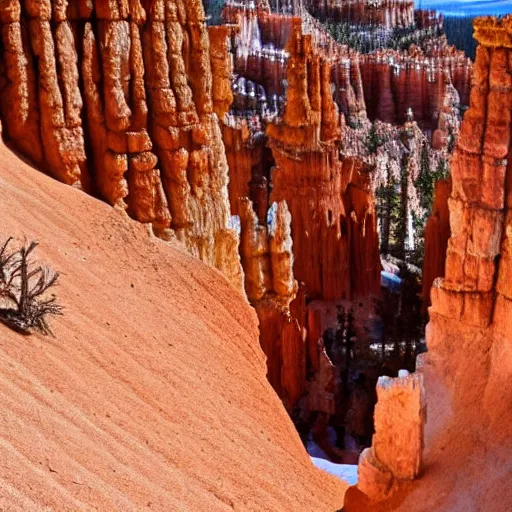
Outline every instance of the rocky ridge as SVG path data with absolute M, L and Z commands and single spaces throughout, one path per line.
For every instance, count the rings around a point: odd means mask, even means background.
M 140 0 L 76 1 L 54 1 L 10 0 L 0 5 L 0 20 L 2 37 L 0 110 L 7 139 L 34 163 L 65 183 L 78 186 L 128 213 L 133 219 L 152 225 L 155 233 L 165 239 L 175 236 L 185 244 L 190 252 L 209 264 L 222 270 L 235 286 L 243 286 L 236 233 L 229 229 L 228 170 L 219 122 L 213 106 L 222 100 L 212 94 L 212 60 L 219 79 L 216 55 L 211 53 L 201 0 L 146 2 L 147 11 Z
M 254 219 L 245 198 L 250 198 L 260 229 L 265 233 L 268 212 L 274 202 L 285 201 L 290 212 L 294 255 L 293 276 L 302 284 L 308 300 L 337 301 L 369 300 L 380 293 L 380 264 L 374 194 L 379 187 L 400 179 L 402 166 L 407 168 L 405 209 L 409 213 L 420 209 L 416 184 L 425 150 L 431 170 L 446 160 L 449 146 L 457 135 L 459 121 L 456 107 L 461 101 L 455 82 L 464 95 L 472 68 L 462 53 L 450 48 L 441 40 L 424 51 L 414 46 L 409 52 L 388 50 L 365 56 L 336 42 L 319 21 L 299 8 L 300 16 L 278 14 L 263 3 L 228 2 L 223 13 L 227 21 L 238 28 L 232 34 L 231 50 L 234 74 L 234 103 L 224 120 L 223 133 L 230 170 L 229 196 L 233 215 Z M 279 347 L 292 346 L 290 361 L 304 351 L 296 323 L 293 343 L 282 343 L 278 328 L 269 328 L 269 317 L 275 326 L 282 325 L 275 316 L 280 308 L 271 295 L 250 301 L 256 306 L 261 324 L 261 341 L 268 358 L 269 374 L 280 375 L 279 367 L 286 358 Z M 307 330 L 306 375 L 310 378 L 318 369 L 319 354 L 318 339 L 327 327 L 326 316 L 317 308 L 308 307 L 304 326 Z M 419 118 L 412 109 L 403 107 L 410 101 L 411 82 L 415 89 L 425 91 L 414 105 Z M 378 90 L 382 82 L 389 83 L 388 104 Z M 374 118 L 382 115 L 389 123 L 369 120 L 369 111 Z M 305 375 L 301 355 L 298 375 Z M 280 397 L 285 390 L 277 383 Z M 304 389 L 301 381 L 295 389 Z

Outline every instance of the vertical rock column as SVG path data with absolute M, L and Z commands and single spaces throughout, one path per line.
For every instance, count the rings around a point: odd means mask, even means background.
M 85 55 L 83 67 L 86 100 L 89 122 L 98 125 L 98 134 L 107 135 L 103 141 L 99 135 L 92 135 L 95 157 L 100 163 L 97 178 L 99 192 L 111 204 L 127 208 L 129 215 L 142 223 L 152 223 L 158 233 L 169 227 L 170 217 L 166 199 L 162 187 L 152 142 L 147 131 L 148 113 L 144 80 L 145 72 L 139 28 L 145 23 L 146 14 L 138 0 L 126 1 L 109 0 L 95 3 L 95 12 L 97 20 L 96 35 L 90 23 L 86 25 L 84 37 Z
M 504 48 L 490 49 L 480 45 L 477 54 L 474 81 L 470 99 L 470 106 L 462 125 L 458 146 L 452 159 L 453 190 L 449 201 L 451 234 L 448 246 L 444 281 L 435 283 L 432 293 L 432 312 L 464 322 L 477 328 L 487 328 L 491 324 L 495 298 L 493 294 L 501 289 L 501 284 L 495 285 L 497 276 L 497 258 L 500 253 L 505 217 L 505 181 L 507 169 L 507 158 L 510 148 L 510 131 L 512 88 L 508 51 Z
M 247 296 L 257 312 L 260 323 L 260 344 L 267 357 L 268 377 L 269 381 L 282 400 L 287 410 L 291 412 L 305 391 L 306 375 L 305 331 L 299 320 L 290 313 L 290 304 L 297 294 L 298 287 L 293 275 L 293 246 L 290 227 L 291 217 L 285 202 L 276 203 L 272 206 L 271 215 L 272 220 L 269 226 L 259 224 L 251 202 L 246 198 L 241 198 L 239 202 L 241 225 L 241 258 L 246 278 L 245 285 Z
M 238 254 L 238 239 L 236 233 L 228 228 L 230 212 L 228 194 L 228 166 L 218 118 L 213 111 L 212 90 L 212 74 L 210 60 L 210 47 L 201 0 L 155 0 L 149 12 L 143 35 L 146 72 L 146 85 L 148 92 L 151 116 L 150 130 L 161 165 L 163 185 L 172 217 L 171 226 L 178 238 L 185 243 L 190 252 L 205 262 L 222 270 L 232 282 L 242 288 L 242 276 Z M 220 53 L 226 46 L 217 35 L 216 58 L 222 60 Z
M 469 109 L 464 118 L 457 147 L 452 159 L 452 175 L 453 187 L 449 202 L 451 233 L 448 247 L 444 279 L 435 281 L 431 291 L 432 305 L 430 309 L 431 320 L 427 328 L 427 342 L 431 359 L 440 376 L 446 376 L 445 385 L 458 395 L 453 407 L 455 422 L 460 414 L 469 425 L 468 416 L 476 414 L 481 425 L 502 424 L 502 419 L 511 413 L 512 395 L 509 384 L 512 368 L 510 345 L 512 341 L 512 163 L 511 132 L 512 90 L 512 16 L 502 19 L 482 18 L 475 21 L 475 37 L 480 44 L 477 51 Z
M 3 61 L 5 82 L 0 103 L 7 137 L 30 158 L 58 179 L 70 185 L 86 183 L 86 159 L 81 115 L 82 107 L 75 41 L 75 37 L 66 15 L 67 1 L 53 2 L 49 0 L 8 0 L 0 5 L 0 21 L 2 25 Z
M 214 26 L 209 28 L 210 46 L 210 60 L 212 71 L 212 89 L 213 109 L 221 121 L 229 110 L 233 101 L 233 95 L 231 81 L 233 70 L 229 50 L 229 37 L 232 30 L 226 26 Z
M 292 234 L 295 250 L 294 272 L 297 279 L 305 284 L 309 297 L 327 300 L 351 299 L 359 294 L 361 281 L 366 292 L 380 291 L 380 262 L 378 252 L 378 240 L 375 235 L 375 218 L 370 214 L 372 200 L 364 201 L 348 190 L 349 183 L 358 181 L 357 175 L 360 169 L 340 158 L 341 134 L 340 116 L 332 95 L 331 84 L 332 71 L 330 62 L 312 46 L 311 36 L 302 34 L 300 23 L 296 23 L 287 49 L 290 55 L 288 62 L 288 88 L 285 111 L 281 120 L 267 126 L 267 134 L 276 164 L 272 177 L 273 190 L 270 201 L 286 201 L 292 214 Z M 357 255 L 353 252 L 355 246 L 368 248 L 368 265 L 364 264 L 365 277 L 358 273 Z M 353 90 L 349 103 L 356 105 L 356 95 Z M 347 69 L 345 79 L 351 81 Z M 358 235 L 350 232 L 356 228 Z M 355 217 L 357 222 L 350 221 Z
M 45 159 L 50 172 L 63 182 L 70 184 L 79 183 L 86 170 L 86 160 L 81 115 L 83 104 L 78 82 L 79 78 L 74 36 L 66 14 L 67 0 L 53 3 L 48 0 L 24 0 L 24 8 L 29 20 L 28 24 L 32 49 L 37 65 L 41 137 Z
M 395 480 L 411 480 L 418 476 L 421 470 L 424 441 L 424 426 L 426 419 L 426 410 L 425 393 L 422 375 L 418 374 L 400 376 L 395 379 L 388 377 L 380 377 L 377 384 L 377 395 L 378 401 L 374 411 L 375 433 L 372 440 L 372 447 L 364 450 L 359 461 L 358 474 L 358 488 L 369 497 L 377 501 L 386 498 L 392 493 Z
M 444 277 L 446 257 L 446 253 L 450 236 L 450 229 L 448 201 L 451 191 L 452 184 L 450 179 L 437 181 L 436 186 L 433 206 L 431 215 L 427 220 L 424 237 L 425 241 L 423 272 L 423 298 L 424 310 L 430 306 L 430 290 L 435 279 L 439 277 Z
M 17 147 L 37 165 L 44 165 L 44 158 L 41 137 L 36 76 L 30 44 L 30 39 L 25 25 L 21 23 L 21 5 L 19 0 L 10 0 L 0 3 L 0 16 L 3 57 L 0 62 L 1 89 L 0 94 L 0 108 L 3 124 L 3 134 L 16 143 Z

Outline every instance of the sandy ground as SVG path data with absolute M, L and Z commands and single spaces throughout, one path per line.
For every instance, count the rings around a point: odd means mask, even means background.
M 52 322 L 55 338 L 34 335 L 24 338 L 0 324 L 0 511 L 138 511 L 143 510 L 191 512 L 237 511 L 334 512 L 342 507 L 346 485 L 313 467 L 283 407 L 266 380 L 265 360 L 259 346 L 256 314 L 220 274 L 188 256 L 178 245 L 169 245 L 150 237 L 145 229 L 109 207 L 28 167 L 0 144 L 0 240 L 12 235 L 41 242 L 36 257 L 62 273 L 57 292 L 66 314 Z

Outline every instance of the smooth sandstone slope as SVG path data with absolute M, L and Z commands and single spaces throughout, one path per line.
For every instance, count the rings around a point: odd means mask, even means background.
M 0 325 L 0 510 L 19 511 L 137 510 L 180 511 L 335 511 L 342 507 L 345 485 L 313 467 L 286 412 L 265 378 L 266 366 L 258 341 L 256 314 L 219 273 L 189 256 L 181 247 L 149 237 L 145 228 L 104 204 L 76 190 L 60 184 L 25 165 L 0 144 L 0 235 L 39 240 L 38 258 L 62 273 L 58 294 L 66 314 L 53 322 L 55 338 L 19 335 Z

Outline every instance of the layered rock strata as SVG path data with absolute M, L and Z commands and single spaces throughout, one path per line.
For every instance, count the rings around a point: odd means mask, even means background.
M 377 293 L 380 287 L 379 275 L 380 267 L 373 201 L 368 190 L 364 190 L 364 180 L 360 162 L 354 159 L 340 160 L 339 149 L 342 135 L 339 112 L 331 91 L 331 68 L 329 62 L 313 51 L 310 35 L 302 35 L 300 24 L 297 22 L 292 40 L 287 48 L 290 55 L 288 63 L 288 92 L 284 114 L 279 121 L 268 126 L 267 135 L 276 164 L 272 177 L 272 201 L 286 200 L 292 214 L 292 235 L 297 256 L 294 268 L 296 278 L 305 283 L 308 296 L 333 300 Z M 363 265 L 369 276 L 369 280 L 351 279 L 356 274 L 353 247 L 360 244 L 366 245 L 369 265 Z
M 232 51 L 235 75 L 233 106 L 224 120 L 223 133 L 230 170 L 229 197 L 233 214 L 246 218 L 246 198 L 250 198 L 257 221 L 251 221 L 254 229 L 266 230 L 267 212 L 272 201 L 286 200 L 292 216 L 291 224 L 295 256 L 294 275 L 301 282 L 308 297 L 335 301 L 343 299 L 367 298 L 380 292 L 380 267 L 373 192 L 392 178 L 399 180 L 402 163 L 407 158 L 407 193 L 412 193 L 412 200 L 407 203 L 409 214 L 418 202 L 414 183 L 418 176 L 423 148 L 430 145 L 417 124 L 439 142 L 437 151 L 427 150 L 431 169 L 445 156 L 448 140 L 456 135 L 458 119 L 453 107 L 461 101 L 452 79 L 463 76 L 458 85 L 463 95 L 470 71 L 467 60 L 448 46 L 442 38 L 431 42 L 425 51 L 415 48 L 409 52 L 382 51 L 375 57 L 367 57 L 335 42 L 320 22 L 304 11 L 300 18 L 273 13 L 262 3 L 228 2 L 224 13 L 227 20 L 239 26 Z M 280 378 L 283 316 L 277 313 L 282 308 L 272 291 L 250 300 L 257 309 L 262 327 L 262 343 L 268 356 L 269 376 L 282 397 Z M 310 310 L 303 324 L 308 328 L 306 364 L 310 376 L 319 370 L 321 356 L 317 342 L 327 325 Z M 367 117 L 367 102 L 374 118 L 380 115 L 395 124 L 400 120 L 406 124 L 399 127 L 379 123 L 377 128 L 386 142 L 373 156 L 367 148 L 372 124 Z M 417 74 L 422 82 L 420 100 L 412 105 L 418 112 L 419 123 L 411 122 L 410 83 Z M 392 95 L 378 94 L 379 80 L 372 80 L 379 65 L 394 88 Z M 380 112 L 375 105 L 381 96 Z
M 459 141 L 452 160 L 452 190 L 449 202 L 451 236 L 449 240 L 444 279 L 435 280 L 431 293 L 430 322 L 427 329 L 427 343 L 441 375 L 449 375 L 448 388 L 458 390 L 458 399 L 454 404 L 454 416 L 474 414 L 481 428 L 500 425 L 503 418 L 510 415 L 511 392 L 508 384 L 512 366 L 509 347 L 512 340 L 512 156 L 511 133 L 512 93 L 512 16 L 502 19 L 484 18 L 475 20 L 475 37 L 480 44 L 477 51 L 474 79 L 469 109 L 463 121 Z
M 238 241 L 234 232 L 229 229 L 228 170 L 218 119 L 214 112 L 223 113 L 230 98 L 226 90 L 227 70 L 222 68 L 222 34 L 215 38 L 215 52 L 211 56 L 202 3 L 198 0 L 184 2 L 158 0 L 146 2 L 147 12 L 139 0 L 115 0 L 88 2 L 9 0 L 0 6 L 2 41 L 2 89 L 0 108 L 5 133 L 14 146 L 38 165 L 63 182 L 82 187 L 112 205 L 125 210 L 138 221 L 152 225 L 156 234 L 165 238 L 174 235 L 184 243 L 192 254 L 223 271 L 232 282 L 241 288 L 241 273 L 237 252 Z M 212 94 L 212 62 L 218 89 Z
M 306 0 L 305 3 L 311 12 L 316 16 L 320 18 L 326 18 L 358 24 L 372 24 L 379 25 L 388 29 L 399 27 L 403 28 L 413 26 L 415 19 L 414 1 L 410 0 L 379 0 L 375 1 L 365 0 Z

